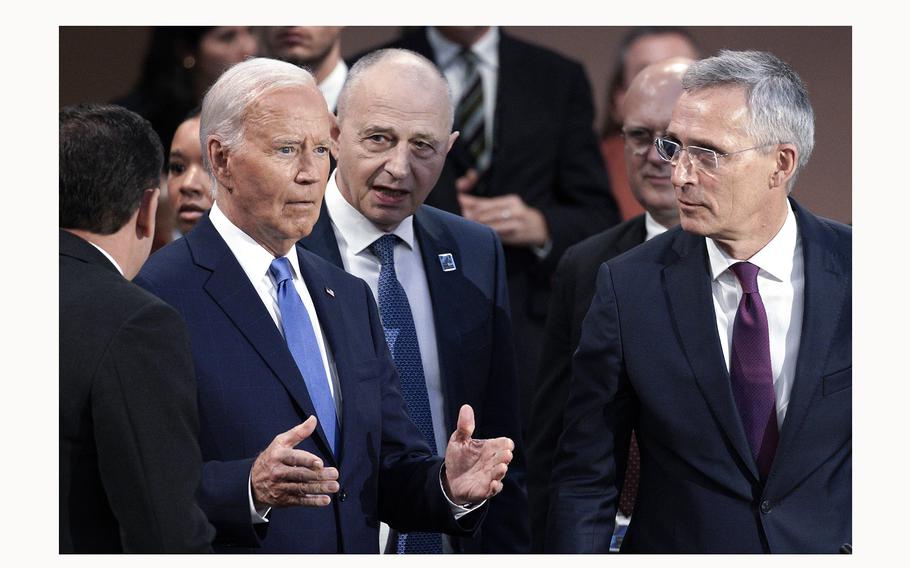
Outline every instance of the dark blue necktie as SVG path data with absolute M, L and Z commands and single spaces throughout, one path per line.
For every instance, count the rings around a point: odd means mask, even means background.
M 401 390 L 412 420 L 434 453 L 437 453 L 430 407 L 414 321 L 407 296 L 396 275 L 394 263 L 394 248 L 398 238 L 395 234 L 386 234 L 375 241 L 369 248 L 381 263 L 379 282 L 379 308 L 384 334 L 400 377 Z M 396 551 L 400 554 L 429 554 L 442 552 L 441 535 L 437 533 L 425 533 L 414 532 L 399 535 Z
M 334 402 L 330 390 L 327 376 L 313 327 L 308 313 L 293 283 L 290 261 L 283 256 L 272 260 L 269 270 L 276 283 L 278 304 L 285 338 L 290 351 L 304 379 L 310 397 L 314 405 L 318 420 L 334 453 L 336 452 L 337 420 Z

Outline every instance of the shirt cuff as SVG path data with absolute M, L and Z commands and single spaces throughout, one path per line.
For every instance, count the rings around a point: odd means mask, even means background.
M 252 489 L 251 472 L 248 484 L 248 496 L 251 519 L 252 524 L 261 524 L 270 522 L 267 517 L 272 507 L 266 507 L 260 510 L 255 507 L 252 494 Z
M 439 473 L 439 482 L 440 488 L 449 506 L 455 520 L 459 520 L 466 515 L 478 509 L 486 503 L 486 499 L 478 503 L 456 504 L 451 500 L 444 489 L 443 478 L 445 467 L 444 464 Z
M 553 248 L 553 242 L 552 238 L 547 238 L 543 246 L 532 246 L 531 249 L 537 258 L 541 261 L 545 260 L 549 255 Z

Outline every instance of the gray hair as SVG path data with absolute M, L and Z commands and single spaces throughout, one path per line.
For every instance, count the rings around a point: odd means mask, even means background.
M 396 48 L 386 48 L 373 51 L 363 56 L 353 65 L 349 71 L 344 85 L 339 96 L 337 104 L 337 115 L 339 123 L 343 121 L 352 92 L 362 79 L 362 75 L 375 65 L 390 59 L 410 58 L 432 72 L 440 81 L 445 90 L 449 109 L 449 123 L 448 130 L 451 130 L 454 120 L 455 106 L 450 86 L 441 70 L 431 61 L 422 55 L 409 50 Z
M 804 83 L 790 66 L 769 52 L 721 50 L 717 56 L 698 61 L 691 66 L 683 77 L 683 88 L 686 93 L 721 86 L 742 86 L 745 90 L 750 117 L 748 132 L 756 145 L 794 143 L 798 152 L 798 161 L 788 185 L 788 191 L 792 187 L 798 173 L 808 161 L 814 146 L 814 114 Z
M 269 92 L 290 87 L 316 87 L 315 79 L 308 71 L 289 63 L 269 58 L 253 58 L 237 64 L 225 71 L 206 94 L 203 101 L 200 122 L 200 142 L 202 146 L 203 163 L 213 182 L 213 195 L 216 186 L 207 150 L 207 141 L 209 137 L 216 137 L 225 148 L 237 148 L 243 143 L 244 129 L 244 120 L 249 107 L 258 99 Z

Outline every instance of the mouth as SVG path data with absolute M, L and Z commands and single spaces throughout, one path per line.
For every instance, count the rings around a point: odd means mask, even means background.
M 178 219 L 186 221 L 196 221 L 202 217 L 207 210 L 195 204 L 186 204 L 180 206 L 178 210 Z
M 406 190 L 382 186 L 375 185 L 371 187 L 371 189 L 381 205 L 396 205 L 404 201 L 408 196 L 410 192 Z
M 284 47 L 289 47 L 301 45 L 305 45 L 308 41 L 309 38 L 305 35 L 295 31 L 289 30 L 278 34 L 275 42 Z

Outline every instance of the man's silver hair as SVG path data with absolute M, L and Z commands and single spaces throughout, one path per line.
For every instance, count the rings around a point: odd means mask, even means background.
M 798 152 L 798 161 L 788 185 L 788 191 L 792 188 L 798 173 L 808 161 L 814 146 L 814 114 L 805 86 L 799 76 L 789 65 L 769 52 L 721 50 L 717 56 L 697 61 L 688 70 L 683 77 L 683 88 L 687 93 L 715 87 L 739 86 L 744 87 L 750 116 L 750 121 L 747 134 L 753 138 L 755 145 L 794 143 Z
M 212 180 L 212 190 L 214 195 L 216 185 L 207 151 L 207 141 L 210 136 L 217 138 L 226 149 L 238 149 L 243 142 L 244 132 L 244 120 L 249 107 L 262 96 L 276 90 L 292 87 L 316 87 L 315 79 L 308 71 L 289 63 L 269 58 L 253 58 L 237 64 L 226 70 L 204 96 L 200 120 L 200 138 L 204 165 Z
M 358 60 L 349 70 L 347 78 L 339 96 L 337 104 L 337 115 L 339 123 L 343 122 L 351 95 L 361 80 L 364 73 L 375 65 L 384 61 L 395 58 L 410 57 L 421 63 L 437 77 L 445 91 L 450 112 L 448 129 L 450 132 L 454 121 L 455 106 L 452 93 L 445 76 L 434 63 L 422 55 L 407 49 L 387 48 L 370 52 Z

